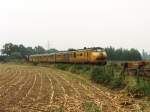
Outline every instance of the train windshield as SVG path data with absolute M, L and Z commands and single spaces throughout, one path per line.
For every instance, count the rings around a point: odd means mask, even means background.
M 103 49 L 94 49 L 94 51 L 98 52 L 103 51 Z

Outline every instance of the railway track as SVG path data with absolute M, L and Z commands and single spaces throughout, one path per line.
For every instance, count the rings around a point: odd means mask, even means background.
M 58 112 L 62 111 L 67 112 L 92 112 L 86 110 L 84 105 L 88 104 L 87 103 L 87 102 L 96 106 L 92 106 L 99 110 L 98 112 L 134 112 L 141 111 L 139 110 L 142 108 L 137 108 L 137 104 L 140 107 L 139 103 L 134 102 L 130 107 L 122 106 L 118 95 L 120 95 L 106 90 L 98 87 L 89 81 L 85 79 L 84 78 L 68 72 L 66 72 L 59 70 L 50 68 L 38 67 L 29 66 L 9 65 L 0 65 L 0 72 L 1 70 L 0 77 L 0 97 L 0 111 L 15 112 Z

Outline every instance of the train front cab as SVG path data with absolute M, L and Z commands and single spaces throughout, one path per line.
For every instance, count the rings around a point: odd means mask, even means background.
M 103 65 L 105 65 L 107 62 L 107 55 L 105 51 L 94 51 L 90 53 L 90 62 L 94 64 Z
M 71 63 L 84 64 L 88 63 L 89 61 L 88 52 L 82 51 L 73 51 L 75 52 L 70 52 L 69 55 L 69 62 Z

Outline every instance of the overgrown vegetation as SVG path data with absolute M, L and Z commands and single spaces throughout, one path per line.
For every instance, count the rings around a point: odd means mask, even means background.
M 142 57 L 140 53 L 137 49 L 131 48 L 133 49 L 127 49 L 119 48 L 121 49 L 116 49 L 112 47 L 107 47 L 109 48 L 105 48 L 106 51 L 108 55 L 108 60 L 115 61 L 133 61 L 142 60 Z
M 123 87 L 124 83 L 123 78 L 121 76 L 117 75 L 114 74 L 111 68 L 107 67 L 98 66 L 94 65 L 96 66 L 89 65 L 85 65 L 73 64 L 74 65 L 68 64 L 55 64 L 55 68 L 56 67 L 62 70 L 66 70 L 72 72 L 72 73 L 83 74 L 87 74 L 93 82 L 99 83 L 102 84 L 107 85 L 112 88 L 118 88 Z
M 83 108 L 84 108 L 86 112 L 101 112 L 94 102 L 86 101 L 88 102 L 84 102 L 83 104 Z
M 139 78 L 139 79 L 131 77 L 130 78 L 128 81 L 132 81 L 127 83 L 129 83 L 127 87 L 128 92 L 132 95 L 134 96 L 132 97 L 139 97 L 146 96 L 150 96 L 150 81 L 146 79 Z
M 57 50 L 55 49 L 50 49 L 46 50 L 44 47 L 40 46 L 35 46 L 34 48 L 30 47 L 26 47 L 23 45 L 22 44 L 18 45 L 10 43 L 6 43 L 3 47 L 3 49 L 1 49 L 2 56 L 0 56 L 0 61 L 7 62 L 15 60 L 21 61 L 22 60 L 27 60 L 28 56 L 30 55 L 37 54 L 50 53 L 57 52 Z
M 121 66 L 117 65 L 113 65 L 113 67 L 109 65 L 105 66 L 106 67 L 100 66 L 87 65 L 71 64 L 55 64 L 55 67 L 60 68 L 58 69 L 69 71 L 73 73 L 80 74 L 86 74 L 93 82 L 98 83 L 110 88 L 111 89 L 126 89 L 129 94 L 130 95 L 135 97 L 150 96 L 150 81 L 146 79 L 138 78 L 134 76 L 129 76 L 123 77 L 125 76 L 121 75 Z
M 4 55 L 8 56 L 10 60 L 11 59 L 25 59 L 23 60 L 27 59 L 28 56 L 34 54 L 38 54 L 51 53 L 58 52 L 58 50 L 54 48 L 46 50 L 45 48 L 39 45 L 34 47 L 26 47 L 23 45 L 22 44 L 18 45 L 11 43 L 6 43 L 1 50 L 1 54 Z M 107 47 L 109 48 L 105 48 L 106 51 L 108 55 L 108 59 L 112 61 L 128 61 L 141 60 L 142 58 L 142 57 L 139 51 L 133 48 L 131 49 L 125 49 L 119 48 L 121 49 L 116 49 L 112 47 Z M 76 49 L 70 48 L 69 47 L 68 51 L 73 51 Z

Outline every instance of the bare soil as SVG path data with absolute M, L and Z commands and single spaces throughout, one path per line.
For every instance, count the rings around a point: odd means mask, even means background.
M 62 71 L 54 68 L 49 68 L 43 67 L 16 65 L 0 64 L 0 112 L 150 112 L 148 106 L 149 108 L 148 102 L 137 100 L 127 96 L 125 92 L 117 92 L 109 90 L 103 87 L 100 87 L 92 83 L 88 80 L 78 75 L 67 72 Z

